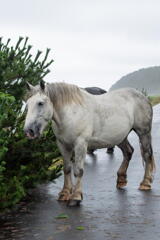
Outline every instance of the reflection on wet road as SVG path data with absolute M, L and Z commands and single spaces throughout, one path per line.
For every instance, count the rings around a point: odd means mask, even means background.
M 79 240 L 106 240 L 117 239 L 121 240 L 138 239 L 143 240 L 149 239 L 156 240 L 160 239 L 159 215 L 160 209 L 160 160 L 159 162 L 160 152 L 159 144 L 160 138 L 160 106 L 155 106 L 154 111 L 153 138 L 154 153 L 157 166 L 154 182 L 152 187 L 152 191 L 146 192 L 142 192 L 138 190 L 139 184 L 143 177 L 144 172 L 140 153 L 138 140 L 134 133 L 130 135 L 129 139 L 135 150 L 128 171 L 128 186 L 123 190 L 116 190 L 116 173 L 122 160 L 122 156 L 120 151 L 117 147 L 113 155 L 107 155 L 104 149 L 96 151 L 93 156 L 87 155 L 85 166 L 85 174 L 83 182 L 84 188 L 84 199 L 82 205 L 78 208 L 69 208 L 64 204 L 57 202 L 57 196 L 62 186 L 63 177 L 60 177 L 55 183 L 51 183 L 47 185 L 40 186 L 33 195 L 33 201 L 23 204 L 19 210 L 5 216 L 1 216 L 0 223 L 0 239 L 7 240 L 11 239 L 30 240 Z M 65 214 L 66 218 L 56 218 L 61 214 Z

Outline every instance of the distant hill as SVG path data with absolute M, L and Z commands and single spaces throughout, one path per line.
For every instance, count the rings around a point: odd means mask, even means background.
M 123 77 L 113 85 L 112 86 L 109 91 L 125 87 L 132 87 L 140 90 L 144 89 L 146 90 L 148 95 L 154 96 L 156 95 L 160 95 L 160 67 L 158 66 L 154 67 L 151 67 L 139 70 L 126 75 L 126 76 Z

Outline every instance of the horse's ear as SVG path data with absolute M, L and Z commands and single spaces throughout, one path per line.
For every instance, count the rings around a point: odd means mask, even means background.
M 34 90 L 34 86 L 33 86 L 28 82 L 26 82 L 26 86 L 29 91 L 30 91 Z
M 42 79 L 40 82 L 40 88 L 43 92 L 45 89 L 45 83 Z

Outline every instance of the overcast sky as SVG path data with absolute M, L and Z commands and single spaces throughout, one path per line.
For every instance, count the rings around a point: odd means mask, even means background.
M 73 83 L 82 87 L 89 86 L 98 86 L 107 89 L 123 76 L 138 69 L 151 66 L 160 65 L 160 0 L 29 0 L 25 1 L 21 0 L 6 0 L 1 2 L 0 25 L 0 35 L 4 36 L 4 40 L 10 37 L 15 41 L 20 36 L 29 36 L 31 45 L 36 49 L 45 50 L 48 46 L 52 50 L 50 56 L 55 61 L 50 68 L 52 72 L 44 79 L 47 81 L 63 81 Z

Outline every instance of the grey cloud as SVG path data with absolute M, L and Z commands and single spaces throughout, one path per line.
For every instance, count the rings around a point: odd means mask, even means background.
M 50 82 L 53 79 L 70 81 L 81 84 L 92 85 L 98 85 L 102 87 L 109 88 L 111 84 L 123 75 L 131 71 L 137 70 L 139 68 L 159 64 L 159 60 L 160 52 L 159 47 L 160 33 L 159 29 L 160 15 L 159 16 L 160 2 L 157 0 L 136 0 L 132 1 L 124 0 L 53 0 L 30 0 L 26 1 L 18 0 L 10 1 L 1 1 L 1 13 L 0 18 L 1 34 L 9 38 L 11 34 L 15 40 L 20 35 L 28 35 L 34 47 L 42 49 L 46 47 L 52 48 L 52 52 L 55 62 L 52 68 L 52 72 L 47 78 Z

